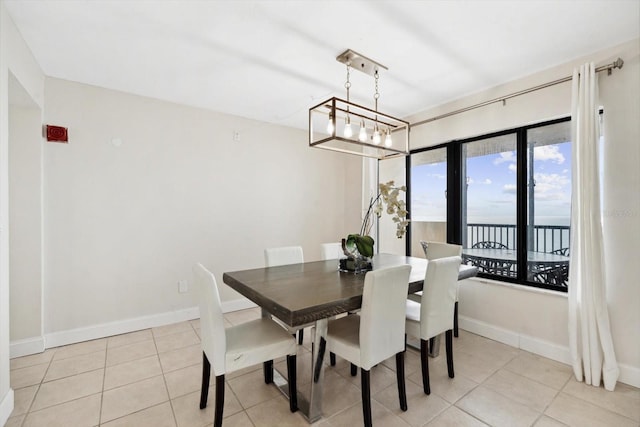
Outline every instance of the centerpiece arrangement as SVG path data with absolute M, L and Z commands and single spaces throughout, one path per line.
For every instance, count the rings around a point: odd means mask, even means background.
M 396 187 L 394 181 L 379 184 L 379 192 L 376 197 L 372 197 L 362 224 L 359 234 L 349 234 L 346 239 L 342 239 L 342 249 L 347 258 L 340 260 L 340 270 L 358 273 L 365 272 L 372 269 L 371 258 L 374 254 L 374 239 L 369 235 L 373 224 L 373 213 L 379 218 L 383 210 L 383 205 L 385 205 L 387 214 L 392 215 L 392 219 L 396 224 L 396 238 L 402 238 L 409 223 L 407 216 L 406 204 L 404 200 L 398 199 L 401 192 L 406 192 L 406 186 Z

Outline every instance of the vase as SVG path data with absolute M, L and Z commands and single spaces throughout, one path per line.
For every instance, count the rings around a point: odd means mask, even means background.
M 343 250 L 346 256 L 347 257 L 339 260 L 339 270 L 342 272 L 348 272 L 356 274 L 361 274 L 366 272 L 372 270 L 371 258 L 364 256 L 358 252 L 357 247 L 350 250 L 346 249 L 345 239 L 342 239 Z

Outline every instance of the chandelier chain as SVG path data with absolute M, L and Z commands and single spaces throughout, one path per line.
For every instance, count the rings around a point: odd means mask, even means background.
M 347 94 L 347 103 L 350 100 L 349 93 L 351 85 L 350 78 L 350 70 L 351 68 L 350 63 L 347 63 L 347 74 L 346 81 L 344 87 L 346 88 Z
M 374 95 L 375 107 L 376 112 L 378 108 L 378 100 L 380 96 L 378 87 L 379 77 L 378 70 L 376 69 L 374 74 L 375 84 L 375 91 Z

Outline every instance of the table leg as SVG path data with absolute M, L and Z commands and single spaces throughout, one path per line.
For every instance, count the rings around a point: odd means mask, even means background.
M 316 321 L 314 329 L 315 333 L 313 337 L 311 372 L 303 373 L 298 372 L 298 378 L 308 374 L 311 378 L 309 385 L 308 399 L 298 390 L 298 406 L 299 410 L 307 419 L 311 423 L 318 421 L 322 416 L 322 400 L 324 373 L 324 363 L 320 363 L 317 378 L 317 382 L 314 378 L 315 367 L 318 362 L 317 357 L 321 336 L 326 338 L 327 328 L 327 318 Z M 289 397 L 287 380 L 284 375 L 275 368 L 273 382 L 278 388 L 287 398 Z M 263 309 L 262 314 L 263 317 L 271 317 L 271 315 Z M 328 352 L 325 352 L 325 356 L 327 357 Z
M 314 330 L 312 353 L 312 380 L 310 384 L 309 399 L 309 405 L 307 417 L 310 422 L 314 422 L 321 418 L 322 414 L 322 400 L 324 376 L 324 362 L 318 360 L 318 351 L 320 348 L 320 342 L 321 338 L 326 340 L 328 319 L 321 319 L 316 322 Z M 325 357 L 328 357 L 328 351 L 325 351 Z M 315 369 L 319 369 L 317 373 Z

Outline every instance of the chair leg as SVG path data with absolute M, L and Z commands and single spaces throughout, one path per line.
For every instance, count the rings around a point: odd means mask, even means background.
M 357 374 L 357 366 L 355 364 L 351 363 L 350 366 L 350 372 L 351 376 L 356 376 Z
M 330 353 L 330 362 L 331 366 L 335 366 L 336 364 L 336 357 L 335 353 L 331 352 Z
M 266 384 L 270 384 L 273 383 L 273 360 L 271 360 L 263 362 L 264 378 Z
M 450 378 L 454 378 L 453 352 L 452 344 L 453 340 L 452 334 L 452 330 L 448 330 L 445 332 L 446 342 L 446 356 L 447 360 L 448 374 Z
M 397 381 L 399 397 L 400 407 L 403 411 L 407 411 L 406 386 L 405 381 L 404 356 L 404 352 L 400 352 L 396 354 L 396 365 Z
M 222 427 L 223 414 L 225 393 L 225 378 L 224 374 L 222 375 L 216 376 L 216 400 L 214 422 L 214 427 Z
M 316 364 L 314 368 L 314 382 L 318 382 L 323 361 L 325 351 L 326 347 L 326 342 L 325 338 L 321 337 L 320 336 L 320 341 L 318 350 L 318 354 Z
M 428 340 L 421 339 L 421 349 L 420 354 L 422 370 L 423 390 L 425 394 L 429 395 L 430 393 L 429 377 L 428 362 Z
M 435 337 L 431 337 L 433 338 L 430 338 L 428 342 L 429 342 L 429 350 L 430 354 L 435 354 L 436 351 L 435 346 Z M 439 349 L 438 350 L 439 352 Z
M 457 337 L 459 336 L 458 327 L 458 301 L 456 301 L 454 305 L 454 327 L 453 332 L 455 337 Z
M 299 329 L 298 332 L 298 344 L 301 345 L 302 345 L 304 337 L 304 329 Z
M 372 425 L 371 405 L 370 394 L 370 371 L 361 368 L 361 389 L 362 401 L 364 424 L 365 427 L 371 427 Z
M 298 409 L 297 396 L 297 374 L 296 359 L 296 355 L 288 355 L 287 358 L 288 384 L 289 388 L 290 404 L 290 411 L 295 413 Z
M 205 353 L 203 351 L 203 364 L 202 379 L 201 394 L 200 405 L 200 409 L 204 409 L 207 405 L 209 384 L 210 380 L 210 368 L 211 366 Z

